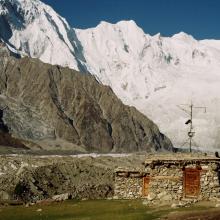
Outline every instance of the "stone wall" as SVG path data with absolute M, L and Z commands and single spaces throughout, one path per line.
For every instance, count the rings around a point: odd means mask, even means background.
M 131 177 L 133 176 L 125 177 L 121 177 L 116 175 L 115 177 L 114 196 L 115 199 L 131 199 L 140 198 L 142 195 L 142 181 L 143 181 L 141 177 Z
M 148 199 L 151 200 L 159 199 L 162 200 L 177 200 L 181 199 L 183 190 L 183 178 L 182 169 L 179 167 L 174 165 L 168 168 L 163 166 L 157 166 L 153 169 L 149 168 L 149 167 L 145 169 L 150 172 L 150 178 Z
M 173 200 L 180 200 L 185 197 L 184 193 L 184 168 L 198 168 L 198 164 L 189 164 L 184 166 L 180 164 L 165 164 L 161 165 L 157 165 L 153 167 L 149 165 L 144 168 L 143 173 L 148 173 L 150 177 L 149 188 L 149 192 L 146 198 L 151 201 L 156 200 L 170 201 Z M 219 169 L 216 163 L 210 163 L 201 163 L 199 167 L 200 167 L 200 180 L 199 197 L 194 199 L 203 200 L 208 200 L 218 198 L 220 198 L 220 188 L 218 172 Z M 115 198 L 143 198 L 143 177 L 135 178 L 128 175 L 126 176 L 115 176 L 115 187 L 114 192 Z
M 205 199 L 205 200 L 209 199 L 220 198 L 220 189 L 219 176 L 219 172 L 216 166 L 216 164 L 212 163 L 211 164 L 202 166 L 201 177 L 200 181 L 201 185 L 200 194 L 199 199 Z

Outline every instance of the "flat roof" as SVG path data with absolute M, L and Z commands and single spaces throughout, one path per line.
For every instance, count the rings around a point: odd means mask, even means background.
M 145 160 L 145 164 L 149 164 L 158 162 L 169 163 L 180 162 L 184 162 L 184 161 L 188 162 L 193 161 L 191 162 L 199 161 L 216 162 L 220 162 L 220 158 L 215 156 L 215 154 L 197 153 L 160 153 L 158 154 L 149 154 L 147 155 Z

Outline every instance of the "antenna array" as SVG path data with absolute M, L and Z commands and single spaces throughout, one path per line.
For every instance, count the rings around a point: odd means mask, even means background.
M 182 104 L 177 106 L 183 111 L 188 114 L 190 118 L 184 123 L 187 125 L 189 125 L 189 130 L 187 134 L 188 135 L 188 139 L 187 140 L 184 144 L 184 146 L 189 140 L 189 151 L 192 152 L 192 148 L 193 138 L 195 135 L 195 131 L 193 131 L 193 110 L 196 109 L 203 109 L 204 111 L 204 113 L 206 113 L 206 109 L 208 108 L 204 107 L 201 107 L 195 106 L 191 103 L 192 104 Z

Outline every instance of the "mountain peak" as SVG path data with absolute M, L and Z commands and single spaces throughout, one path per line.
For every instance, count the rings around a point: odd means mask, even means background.
M 121 20 L 123 21 L 119 21 L 115 23 L 111 23 L 106 21 L 102 21 L 96 26 L 98 27 L 102 26 L 101 27 L 111 26 L 115 27 L 113 26 L 126 27 L 132 27 L 139 28 L 135 21 L 133 20 Z
M 50 12 L 54 10 L 49 6 L 38 0 L 0 0 L 0 14 L 7 16 L 7 20 L 8 20 L 14 23 L 14 24 L 17 23 L 21 22 L 22 23 L 31 23 L 34 19 L 38 17 L 42 14 L 46 12 Z
M 112 26 L 113 24 L 109 22 L 105 21 L 101 21 L 96 27 L 97 29 L 97 27 L 101 27 Z M 89 27 L 89 29 L 90 29 L 90 28 Z
M 49 6 L 43 3 L 39 0 L 0 0 L 0 38 L 6 43 L 21 53 L 27 54 L 29 56 L 38 58 L 45 62 L 48 62 L 54 64 L 61 64 L 78 70 L 80 65 L 80 61 L 76 61 L 74 56 L 76 54 L 83 59 L 82 51 L 80 49 L 80 45 L 77 44 L 77 38 L 74 29 L 70 28 L 69 24 Z M 64 52 L 66 57 L 65 61 L 60 63 L 61 57 L 59 57 L 60 51 Z
M 129 25 L 138 26 L 134 20 L 122 20 L 118 22 L 115 24 L 120 25 L 124 25 L 128 26 Z
M 158 33 L 152 36 L 152 37 L 156 39 L 160 39 L 162 37 L 161 33 Z
M 190 35 L 182 31 L 178 33 L 173 35 L 172 38 L 174 39 L 185 40 L 190 41 L 194 41 L 195 40 L 192 35 Z
M 32 0 L 0 0 L 0 15 L 4 16 L 5 20 L 11 25 L 17 28 L 22 28 L 25 23 L 29 23 L 30 22 L 40 14 L 40 12 L 39 14 L 41 8 L 40 5 L 42 4 L 44 4 L 37 0 L 30 1 Z

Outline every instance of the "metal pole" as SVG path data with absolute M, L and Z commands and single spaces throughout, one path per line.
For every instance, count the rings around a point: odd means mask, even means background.
M 190 124 L 189 130 L 190 129 L 188 132 L 189 142 L 189 151 L 191 154 L 192 150 L 192 146 L 193 142 L 192 141 L 195 134 L 195 132 L 193 132 L 193 108 L 199 109 L 203 109 L 205 110 L 204 113 L 206 113 L 206 107 L 200 107 L 194 106 L 192 102 L 190 103 L 192 104 L 187 105 L 189 104 L 182 104 L 179 106 L 178 107 L 185 112 L 190 116 L 190 120 L 189 120 L 184 124 Z M 189 110 L 186 109 L 180 106 L 188 106 L 189 108 Z
M 190 109 L 191 110 L 190 113 L 190 121 L 191 119 L 190 128 L 190 134 L 191 134 L 193 126 L 192 125 L 193 111 L 193 104 L 191 104 Z M 192 151 L 192 136 L 190 136 L 190 154 Z

